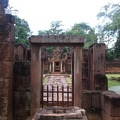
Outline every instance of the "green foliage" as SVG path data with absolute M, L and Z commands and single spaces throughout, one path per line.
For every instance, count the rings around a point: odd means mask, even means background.
M 118 34 L 117 41 L 116 41 L 114 49 L 115 56 L 116 58 L 120 56 L 120 31 L 119 29 Z
M 88 25 L 85 23 L 81 23 L 79 24 L 75 24 L 70 31 L 69 29 L 66 34 L 69 35 L 78 35 L 83 36 L 85 40 L 85 44 L 84 47 L 87 48 L 92 44 L 95 42 L 97 42 L 97 34 L 96 34 L 94 29 L 93 29 Z
M 120 85 L 120 82 L 116 81 L 119 77 L 120 79 L 120 74 L 106 74 L 106 75 L 108 79 L 108 87 L 111 87 Z M 117 79 L 115 80 L 111 80 L 111 78 Z
M 108 87 L 119 86 L 120 86 L 120 82 L 114 80 L 113 82 L 113 80 L 109 80 L 108 83 Z
M 97 16 L 99 18 L 97 19 L 103 18 L 103 21 L 104 25 L 99 25 L 102 26 L 98 28 L 99 32 L 98 34 L 100 39 L 108 45 L 112 43 L 114 41 L 116 41 L 114 45 L 113 47 L 112 45 L 112 52 L 109 48 L 109 52 L 107 49 L 107 54 L 109 55 L 106 55 L 112 58 L 116 58 L 120 56 L 120 6 L 119 2 L 118 4 L 111 4 L 109 3 L 103 7 L 101 11 L 102 12 L 99 12 Z
M 48 81 L 48 76 L 45 76 L 43 79 L 43 85 L 47 83 Z
M 51 46 L 47 47 L 46 48 L 46 49 L 49 54 L 52 54 L 53 50 L 53 47 L 49 47 Z
M 68 51 L 68 47 L 66 46 L 64 47 L 62 47 L 62 52 L 63 54 L 67 52 Z
M 114 50 L 112 49 L 106 49 L 106 60 L 111 61 L 115 59 L 115 57 Z
M 63 29 L 60 27 L 64 26 L 62 25 L 62 21 L 52 21 L 51 24 L 50 31 L 53 33 L 51 34 L 58 35 L 63 33 Z
M 52 21 L 50 27 L 50 29 L 48 30 L 42 30 L 44 31 L 40 30 L 38 31 L 38 35 L 44 36 L 45 35 L 57 35 L 64 34 L 64 31 L 61 27 L 63 26 L 61 21 Z
M 29 26 L 27 22 L 28 21 L 24 21 L 26 20 L 20 18 L 17 16 L 15 16 L 15 43 L 19 43 L 27 46 L 28 44 L 28 38 L 29 38 L 31 33 L 30 30 Z

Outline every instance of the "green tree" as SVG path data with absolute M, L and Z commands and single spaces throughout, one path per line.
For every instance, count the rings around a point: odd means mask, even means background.
M 113 51 L 112 52 L 113 53 L 114 51 L 113 57 L 115 58 L 119 56 L 120 54 L 119 55 L 120 51 L 120 6 L 119 2 L 118 4 L 112 4 L 108 3 L 107 5 L 103 6 L 101 10 L 98 14 L 98 16 L 97 14 L 98 19 L 102 19 L 103 23 L 103 25 L 100 25 L 101 30 L 99 29 L 97 29 L 101 31 L 97 34 L 99 34 L 99 38 L 101 38 L 103 42 L 104 42 L 108 45 L 112 43 L 112 42 L 116 40 L 116 41 L 113 47 L 112 48 Z M 111 51 L 109 52 L 107 53 L 110 53 Z
M 79 35 L 84 37 L 85 39 L 85 43 L 84 47 L 87 48 L 92 44 L 95 42 L 97 42 L 97 34 L 96 34 L 94 29 L 90 27 L 87 23 L 81 22 L 83 23 L 75 24 L 74 25 L 70 30 L 68 30 L 66 34 L 69 35 Z
M 52 21 L 50 25 L 50 29 L 48 30 L 42 30 L 44 31 L 40 30 L 38 31 L 38 35 L 44 36 L 47 35 L 58 35 L 65 34 L 64 30 L 62 28 L 63 24 L 62 26 L 62 21 Z M 48 52 L 48 53 L 52 54 L 53 48 L 54 47 L 48 47 L 50 46 L 46 47 L 46 49 Z M 67 51 L 67 47 L 62 47 L 63 51 L 63 52 Z
M 44 36 L 45 35 L 57 35 L 64 34 L 64 30 L 62 28 L 63 24 L 62 26 L 62 21 L 52 21 L 50 25 L 50 29 L 48 30 L 42 30 L 44 31 L 40 30 L 38 31 L 38 35 Z
M 18 43 L 23 44 L 27 46 L 28 44 L 28 38 L 30 37 L 31 33 L 28 23 L 28 22 L 23 19 L 22 19 L 17 16 L 15 16 L 15 43 Z

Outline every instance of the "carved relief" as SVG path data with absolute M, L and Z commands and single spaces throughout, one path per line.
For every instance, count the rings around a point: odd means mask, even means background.
M 0 41 L 4 41 L 8 36 L 10 31 L 11 31 L 11 26 L 6 22 L 2 22 L 4 23 L 0 23 L 0 37 L 1 35 L 0 39 L 1 37 Z
M 0 78 L 0 96 L 2 96 L 6 97 L 8 95 L 8 91 L 9 81 L 8 79 L 3 80 L 5 79 Z
M 22 62 L 18 62 L 16 64 L 15 62 L 14 70 L 15 71 L 14 74 L 13 92 L 14 90 L 13 95 L 13 102 L 14 102 L 13 106 L 14 110 L 13 110 L 15 118 L 16 116 L 17 118 L 18 112 L 15 111 L 23 111 L 25 112 L 20 114 L 24 115 L 23 114 L 26 116 L 28 116 L 30 112 L 30 64 L 25 62 L 24 63 Z
M 13 69 L 12 71 L 13 65 L 13 63 L 11 62 L 2 62 L 1 69 L 1 77 L 8 79 L 9 77 L 11 80 L 12 76 L 12 73 Z
M 7 115 L 7 111 L 8 101 L 7 97 L 1 97 L 0 95 L 0 117 L 5 117 Z
M 10 62 L 11 61 L 12 62 L 14 58 L 14 48 L 12 43 L 8 43 L 6 42 L 2 44 L 0 44 L 0 61 L 9 61 Z
M 16 76 L 14 82 L 14 90 L 19 91 L 23 91 L 30 90 L 30 76 L 27 77 L 23 76 Z

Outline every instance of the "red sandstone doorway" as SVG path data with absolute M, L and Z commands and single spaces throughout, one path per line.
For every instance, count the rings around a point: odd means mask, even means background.
M 73 75 L 72 75 L 74 79 L 74 106 L 82 107 L 82 100 L 81 102 L 82 94 L 82 47 L 84 43 L 84 41 L 83 37 L 77 36 L 62 36 L 64 35 L 59 36 L 55 36 L 51 35 L 53 36 L 42 36 L 44 37 L 38 36 L 31 36 L 30 40 L 31 44 L 31 115 L 34 115 L 37 110 L 41 107 L 40 100 L 42 96 L 40 91 L 42 88 L 42 76 L 43 72 L 41 68 L 41 46 L 73 46 L 74 48 L 74 65 L 72 70 Z

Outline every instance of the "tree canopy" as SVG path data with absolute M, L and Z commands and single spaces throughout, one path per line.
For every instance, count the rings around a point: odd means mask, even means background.
M 101 10 L 98 14 L 98 16 L 97 14 L 98 19 L 102 19 L 103 21 L 103 26 L 102 24 L 100 25 L 99 26 L 99 38 L 103 39 L 100 41 L 107 43 L 107 45 L 109 45 L 114 42 L 115 42 L 111 49 L 113 50 L 108 49 L 107 51 L 111 54 L 107 54 L 108 56 L 108 58 L 112 58 L 113 59 L 119 56 L 120 56 L 120 4 L 118 3 L 119 4 L 114 4 L 108 3 L 107 5 L 103 6 Z M 110 57 L 111 56 L 113 57 Z
M 95 32 L 94 28 L 91 28 L 87 23 L 81 22 L 83 23 L 75 24 L 74 25 L 71 29 L 66 32 L 66 34 L 71 35 L 78 35 L 83 36 L 85 40 L 85 44 L 84 47 L 87 48 L 92 44 L 96 42 L 97 42 L 97 34 Z
M 23 44 L 27 46 L 28 44 L 28 39 L 30 36 L 31 32 L 29 27 L 28 22 L 23 19 L 22 19 L 17 16 L 15 16 L 15 43 L 18 43 Z
M 62 28 L 63 24 L 62 26 L 62 21 L 52 21 L 50 25 L 50 29 L 46 30 L 40 30 L 38 31 L 38 35 L 42 35 L 40 36 L 47 35 L 59 35 L 64 33 L 64 30 Z
M 84 37 L 85 39 L 85 47 L 87 48 L 92 44 L 95 42 L 97 42 L 97 36 L 94 29 L 89 26 L 88 24 L 83 22 L 78 24 L 74 24 L 74 26 L 70 29 L 66 31 L 63 29 L 62 30 L 62 26 L 63 26 L 61 21 L 52 21 L 50 27 L 50 29 L 48 30 L 42 30 L 44 31 L 40 30 L 38 31 L 38 35 L 42 35 L 40 36 L 47 35 L 58 35 L 62 34 L 67 35 L 79 35 Z

